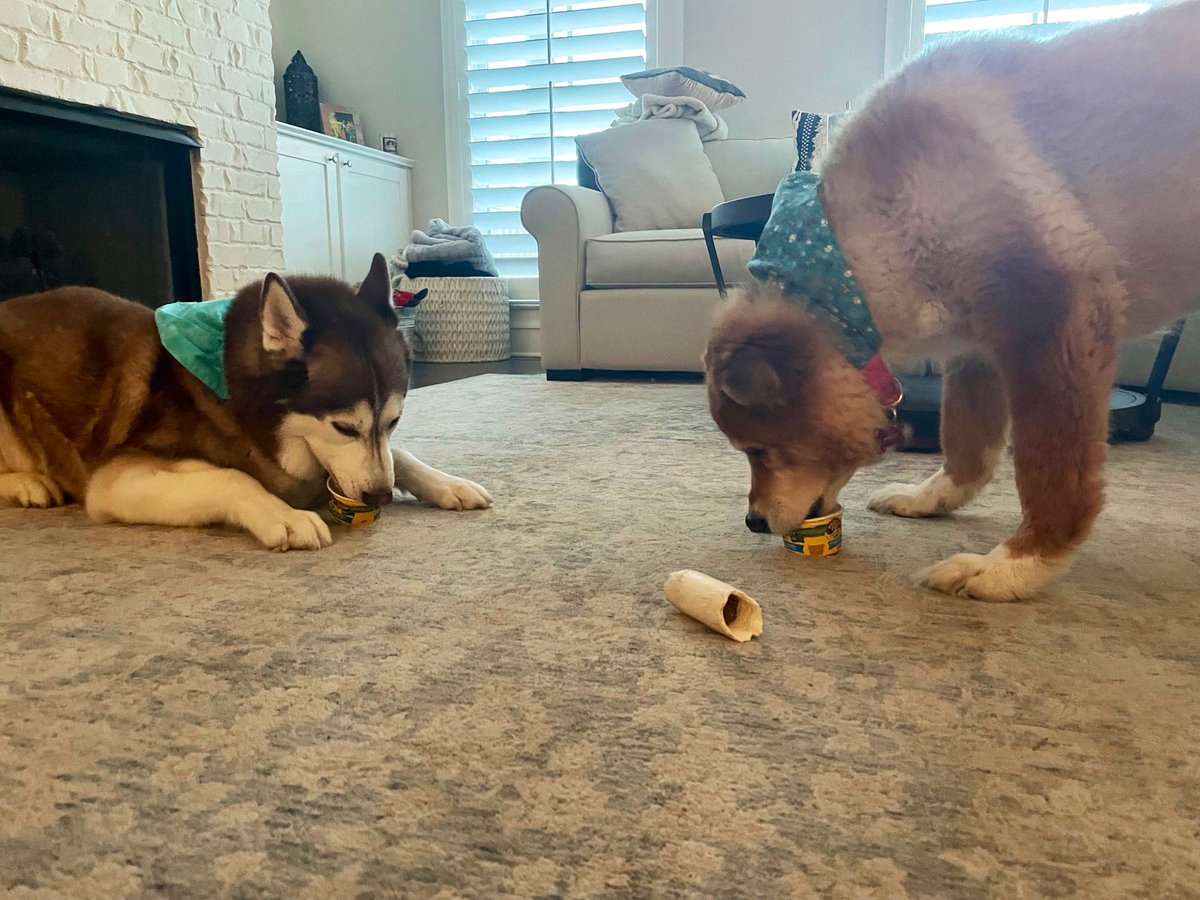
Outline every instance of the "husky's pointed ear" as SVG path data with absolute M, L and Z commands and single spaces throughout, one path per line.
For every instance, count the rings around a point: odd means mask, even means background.
M 307 326 L 307 318 L 286 280 L 281 276 L 272 272 L 264 279 L 261 302 L 261 315 L 263 348 L 269 353 L 280 354 L 290 359 L 300 358 L 303 354 L 303 336 Z
M 387 262 L 382 254 L 376 253 L 373 257 L 370 269 L 368 274 L 359 287 L 357 295 L 388 320 L 394 321 L 396 316 L 392 302 L 392 293 Z
M 718 375 L 718 385 L 722 393 L 741 406 L 753 409 L 771 409 L 783 404 L 785 400 L 782 376 L 765 350 L 754 346 L 745 346 L 733 350 L 727 358 Z

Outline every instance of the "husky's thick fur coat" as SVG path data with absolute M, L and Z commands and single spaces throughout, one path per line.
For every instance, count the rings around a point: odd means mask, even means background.
M 1109 397 L 1120 341 L 1182 317 L 1200 301 L 1200 0 L 1074 31 L 1048 41 L 993 38 L 960 40 L 922 55 L 881 87 L 845 125 L 820 169 L 823 210 L 864 292 L 890 362 L 930 356 L 946 359 L 941 429 L 945 464 L 922 485 L 888 487 L 871 498 L 871 508 L 904 516 L 941 516 L 968 502 L 991 478 L 1010 424 L 1024 520 L 1015 535 L 986 555 L 959 554 L 925 571 L 924 584 L 949 593 L 998 601 L 1030 596 L 1062 570 L 1101 508 Z M 748 526 L 779 531 L 796 525 L 812 511 L 830 508 L 854 470 L 881 457 L 874 433 L 885 424 L 885 413 L 857 370 L 838 354 L 830 335 L 797 304 L 767 292 L 732 302 L 718 316 L 705 357 L 712 413 L 734 445 L 749 455 L 752 473 Z
M 359 291 L 333 278 L 271 276 L 240 291 L 226 317 L 224 363 L 230 398 L 224 402 L 164 349 L 150 309 L 91 288 L 64 288 L 0 303 L 0 500 L 40 508 L 78 499 L 96 520 L 167 525 L 227 524 L 243 528 L 273 549 L 316 549 L 332 543 L 329 528 L 312 509 L 323 499 L 328 476 L 350 497 L 378 504 L 391 501 L 393 485 L 442 508 L 467 509 L 488 507 L 491 497 L 478 485 L 434 470 L 388 443 L 401 415 L 408 386 L 407 350 L 397 330 L 385 260 L 378 253 Z

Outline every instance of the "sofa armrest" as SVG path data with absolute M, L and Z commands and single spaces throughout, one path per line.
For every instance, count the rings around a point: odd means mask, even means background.
M 522 204 L 521 218 L 523 226 L 536 239 L 538 246 L 542 356 L 544 367 L 553 370 L 580 370 L 579 295 L 585 286 L 585 246 L 590 239 L 614 232 L 614 220 L 607 198 L 600 192 L 572 185 L 551 185 L 534 188 L 527 193 Z

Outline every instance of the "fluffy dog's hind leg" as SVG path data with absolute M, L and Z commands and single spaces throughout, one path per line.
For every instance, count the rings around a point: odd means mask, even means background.
M 940 428 L 940 437 L 945 460 L 938 472 L 918 485 L 892 484 L 875 492 L 869 499 L 870 508 L 879 512 L 908 517 L 925 517 L 945 515 L 970 502 L 991 479 L 1003 447 L 1008 421 L 1008 406 L 1003 383 L 995 367 L 979 357 L 963 357 L 950 361 L 944 374 Z
M 294 509 L 250 476 L 238 470 L 221 468 L 200 460 L 170 461 L 142 455 L 128 455 L 115 458 L 95 471 L 88 485 L 85 502 L 88 513 L 96 520 L 177 526 L 228 524 L 248 530 L 270 550 L 319 549 L 333 543 L 329 528 L 315 512 Z

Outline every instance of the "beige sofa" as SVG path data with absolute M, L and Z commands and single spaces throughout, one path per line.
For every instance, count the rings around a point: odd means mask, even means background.
M 557 185 L 534 188 L 524 197 L 522 223 L 538 242 L 542 356 L 550 379 L 576 379 L 601 371 L 698 372 L 712 313 L 719 299 L 701 228 L 615 233 L 613 213 L 601 192 L 581 186 Z M 710 142 L 704 145 L 726 200 L 771 193 L 796 163 L 796 148 L 791 138 L 755 140 L 737 139 Z M 718 251 L 726 281 L 741 281 L 754 246 L 750 241 L 717 240 Z

